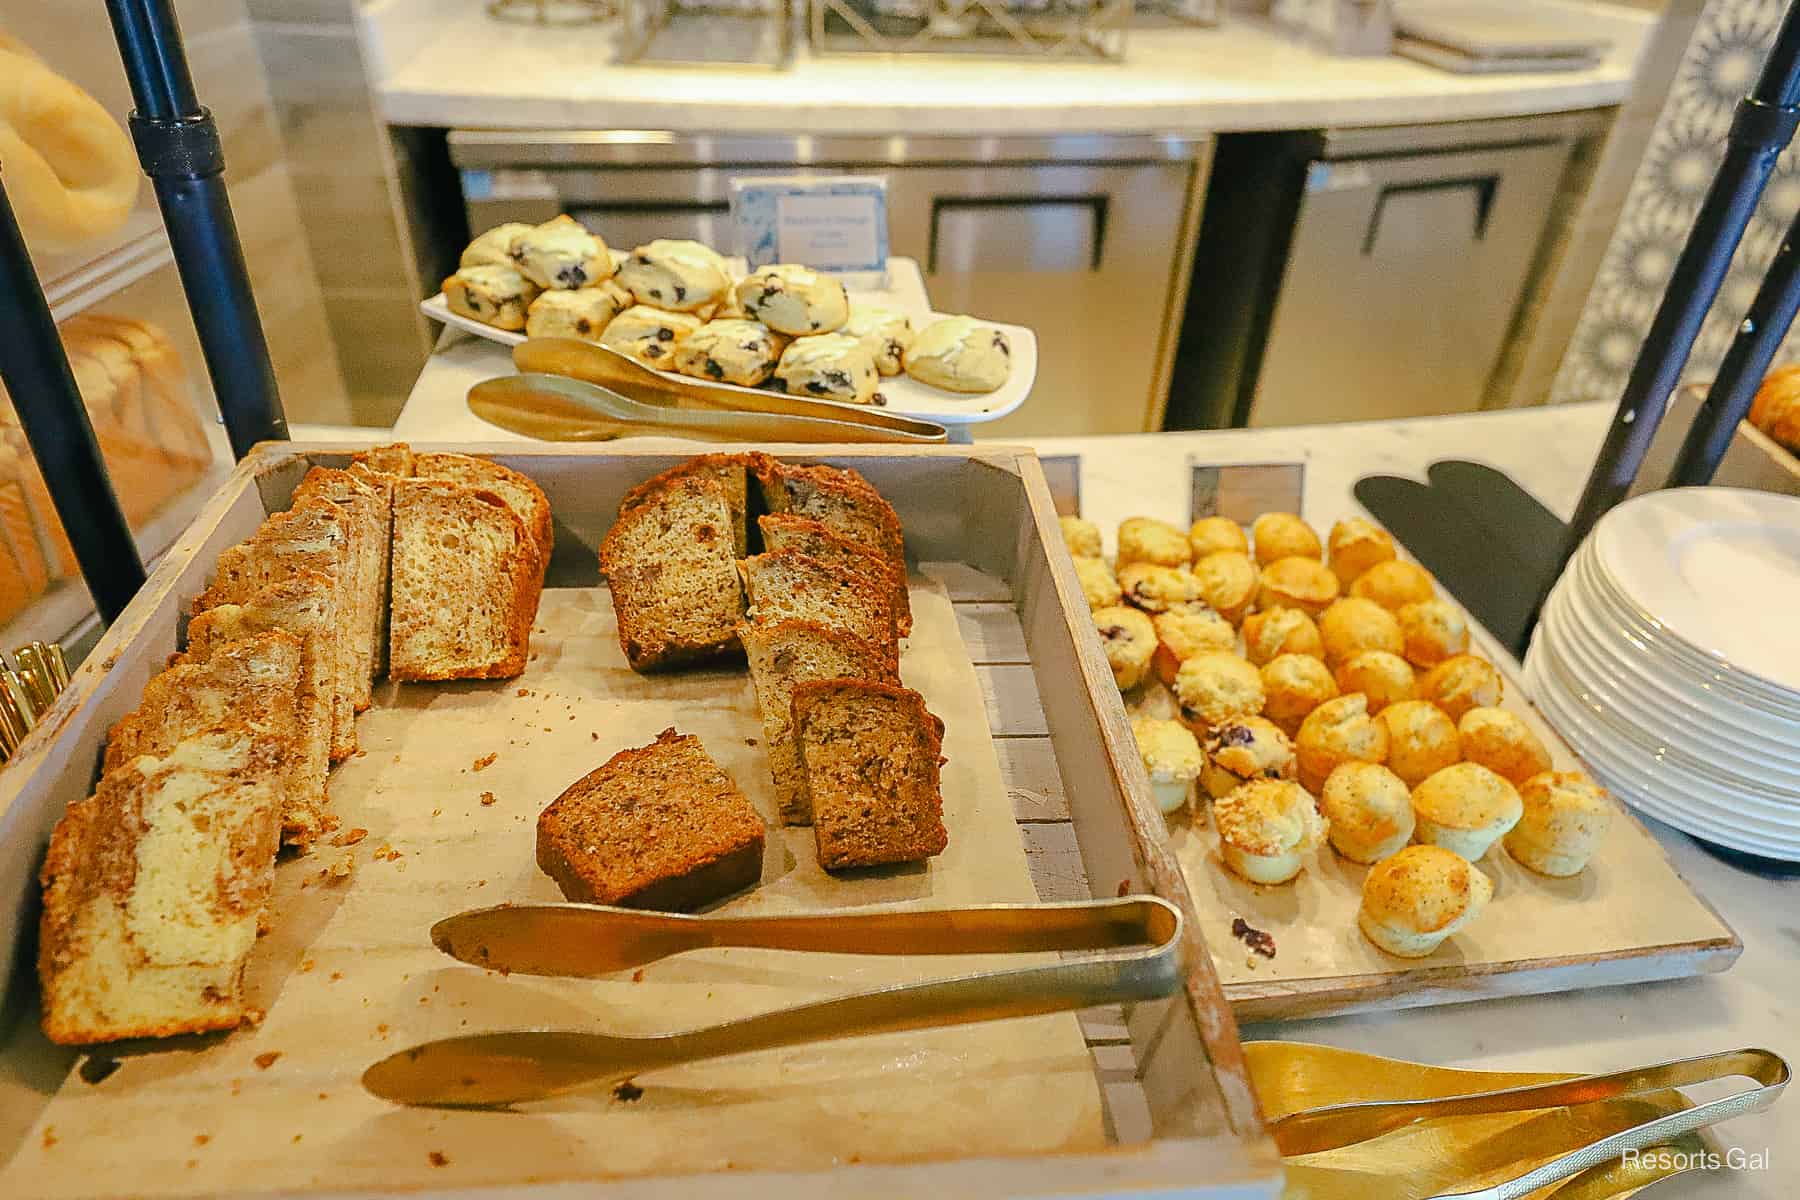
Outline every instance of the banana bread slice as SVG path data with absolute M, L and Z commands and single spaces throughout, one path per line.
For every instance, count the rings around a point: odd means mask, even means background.
M 419 453 L 414 458 L 412 476 L 421 479 L 446 480 L 489 491 L 499 496 L 520 518 L 532 536 L 540 556 L 540 572 L 548 563 L 553 544 L 553 524 L 550 504 L 542 489 L 528 476 L 487 459 L 457 453 Z
M 899 684 L 896 661 L 886 649 L 838 629 L 812 621 L 790 620 L 769 623 L 747 623 L 739 628 L 764 725 L 766 745 L 783 823 L 797 825 L 812 823 L 792 729 L 792 699 L 795 688 L 808 681 L 848 678 Z
M 730 778 L 708 755 L 697 737 L 665 729 L 651 745 L 622 751 L 571 786 L 539 816 L 536 861 L 572 901 L 671 911 L 690 911 L 754 884 L 760 879 L 765 834 L 760 816 Z
M 370 470 L 399 478 L 411 478 L 415 473 L 415 456 L 408 443 L 395 443 L 376 447 L 352 454 L 351 465 L 360 465 Z
M 903 637 L 911 633 L 912 617 L 904 563 L 896 567 L 869 546 L 839 534 L 818 520 L 789 513 L 771 513 L 760 516 L 757 522 L 764 551 L 798 550 L 817 559 L 892 580 L 892 603 L 897 633 Z
M 351 647 L 354 665 L 352 702 L 355 712 L 367 711 L 372 701 L 372 686 L 377 670 L 377 648 L 387 604 L 387 578 L 391 536 L 391 486 L 378 486 L 347 470 L 313 467 L 294 493 L 295 503 L 318 499 L 335 503 L 352 516 L 350 555 L 353 579 L 348 633 L 355 639 Z
M 901 524 L 895 510 L 857 471 L 826 466 L 799 466 L 782 463 L 767 455 L 757 456 L 756 474 L 767 511 L 813 518 L 853 542 L 866 546 L 903 571 L 905 562 Z
M 926 709 L 922 696 L 910 689 L 865 679 L 802 682 L 793 693 L 793 719 L 807 801 L 811 810 L 819 860 L 827 870 L 915 861 L 937 855 L 947 846 L 940 787 L 942 722 Z
M 898 645 L 888 580 L 839 565 L 829 564 L 796 550 L 781 550 L 750 557 L 739 561 L 751 621 L 773 622 L 786 619 L 808 620 L 843 630 L 883 648 L 892 656 L 898 656 Z
M 735 651 L 745 605 L 732 544 L 732 520 L 724 485 L 709 472 L 679 475 L 644 496 L 634 507 L 623 510 L 599 546 L 600 569 L 609 581 L 621 647 L 632 670 L 644 671 L 718 657 Z
M 757 454 L 729 453 L 703 455 L 688 460 L 659 474 L 629 490 L 620 501 L 621 514 L 655 497 L 663 487 L 676 480 L 696 475 L 709 475 L 719 480 L 724 489 L 725 504 L 732 515 L 735 557 L 742 558 L 747 554 L 748 502 L 748 471 L 761 459 Z

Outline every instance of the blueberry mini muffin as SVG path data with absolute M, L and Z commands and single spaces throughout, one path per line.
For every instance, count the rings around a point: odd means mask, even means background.
M 1263 513 L 1252 523 L 1251 532 L 1257 564 L 1265 566 L 1280 559 L 1291 557 L 1301 557 L 1320 560 L 1322 549 L 1320 540 L 1314 530 L 1295 514 L 1280 512 Z
M 630 294 L 610 280 L 596 286 L 574 290 L 560 289 L 544 291 L 528 307 L 525 331 L 529 337 L 566 337 L 597 342 L 613 319 L 633 304 Z
M 1412 796 L 1416 822 L 1415 835 L 1419 842 L 1441 846 L 1475 862 L 1521 821 L 1524 810 L 1521 796 L 1511 783 L 1477 763 L 1457 763 L 1441 769 L 1414 786 Z
M 518 269 L 540 287 L 547 289 L 576 289 L 591 286 L 610 278 L 614 275 L 613 260 L 604 241 L 565 213 L 520 235 L 512 244 L 510 254 Z
M 762 322 L 776 331 L 796 337 L 837 331 L 847 322 L 850 313 L 847 295 L 841 281 L 799 265 L 776 264 L 759 268 L 737 284 L 736 295 L 746 316 Z
M 1230 652 L 1208 652 L 1191 657 L 1180 665 L 1173 688 L 1180 707 L 1180 718 L 1192 729 L 1203 734 L 1225 723 L 1261 713 L 1265 700 L 1261 675 L 1252 664 Z
M 1397 549 L 1391 536 L 1374 523 L 1362 518 L 1352 518 L 1336 522 L 1330 532 L 1327 546 L 1329 566 L 1346 589 L 1362 574 L 1379 563 L 1394 560 L 1397 556 Z
M 630 290 L 639 303 L 673 311 L 692 312 L 717 305 L 731 289 L 731 282 L 723 259 L 709 247 L 692 240 L 658 239 L 635 249 L 618 272 L 618 281 Z
M 1496 707 L 1502 702 L 1503 680 L 1496 668 L 1486 660 L 1471 654 L 1462 654 L 1442 661 L 1423 674 L 1418 681 L 1419 698 L 1435 703 L 1454 720 L 1459 720 L 1471 709 L 1479 707 Z
M 1124 606 L 1114 606 L 1093 611 L 1093 618 L 1117 685 L 1123 691 L 1136 687 L 1146 676 L 1157 645 L 1155 631 L 1150 618 L 1138 610 Z
M 1463 759 L 1481 764 L 1517 785 L 1552 769 L 1552 759 L 1545 745 L 1517 714 L 1498 707 L 1477 707 L 1466 711 L 1458 722 L 1459 740 Z
M 1111 569 L 1103 559 L 1095 557 L 1075 557 L 1073 560 L 1077 576 L 1090 609 L 1095 610 L 1120 604 L 1122 596 L 1121 588 Z
M 1414 699 L 1416 685 L 1414 673 L 1410 665 L 1397 655 L 1385 651 L 1369 650 L 1356 655 L 1339 666 L 1335 674 L 1340 691 L 1346 693 L 1359 692 L 1367 697 L 1369 713 L 1375 714 L 1396 703 Z
M 1236 522 L 1221 516 L 1211 516 L 1198 519 L 1190 527 L 1188 538 L 1193 559 L 1197 561 L 1212 553 L 1223 552 L 1249 553 L 1249 542 L 1243 530 Z
M 1399 655 L 1404 645 L 1400 627 L 1394 615 L 1371 600 L 1358 597 L 1343 597 L 1336 601 L 1321 615 L 1318 625 L 1327 662 L 1335 667 L 1365 651 L 1378 650 Z
M 1313 710 L 1302 723 L 1295 739 L 1300 781 L 1309 791 L 1318 792 L 1332 771 L 1343 762 L 1356 761 L 1385 763 L 1389 750 L 1387 729 L 1381 721 L 1368 713 L 1366 697 L 1360 694 L 1346 694 L 1325 702 Z
M 904 354 L 904 368 L 907 375 L 920 382 L 950 391 L 974 394 L 994 391 L 1005 384 L 1011 372 L 1011 346 L 1005 332 L 965 316 L 954 316 L 937 320 L 920 331 Z
M 1216 552 L 1194 564 L 1193 574 L 1199 582 L 1202 597 L 1209 605 L 1234 624 L 1241 622 L 1257 595 L 1260 579 L 1258 570 L 1248 555 L 1236 552 Z
M 1187 539 L 1178 528 L 1166 522 L 1147 517 L 1130 517 L 1121 522 L 1118 532 L 1117 566 L 1121 569 L 1136 561 L 1171 567 L 1186 567 L 1191 560 Z
M 861 340 L 873 356 L 878 372 L 884 376 L 898 376 L 903 370 L 905 353 L 912 343 L 914 335 L 909 319 L 902 313 L 877 307 L 853 307 L 840 331 Z
M 861 342 L 849 336 L 834 333 L 795 339 L 781 355 L 774 374 L 789 394 L 861 404 L 868 404 L 874 399 L 879 379 L 873 360 Z
M 619 351 L 645 365 L 665 370 L 673 368 L 675 350 L 678 343 L 699 329 L 703 323 L 691 314 L 667 311 L 639 304 L 627 309 L 614 318 L 601 334 L 600 344 Z
M 1201 776 L 1202 785 L 1212 798 L 1222 798 L 1241 785 L 1254 779 L 1295 780 L 1297 772 L 1296 749 L 1287 734 L 1265 717 L 1253 716 L 1229 721 L 1212 728 L 1205 742 L 1207 761 Z
M 1334 848 L 1345 858 L 1361 864 L 1372 864 L 1397 853 L 1409 843 L 1416 825 L 1408 786 L 1383 765 L 1350 761 L 1337 766 L 1328 777 L 1319 797 L 1320 810 L 1329 823 L 1329 837 Z
M 1411 663 L 1422 668 L 1434 666 L 1448 658 L 1467 652 L 1470 639 L 1466 619 L 1455 605 L 1440 599 L 1431 599 L 1405 604 L 1396 612 L 1396 619 L 1403 637 L 1403 654 Z
M 1100 558 L 1103 553 L 1101 531 L 1094 522 L 1072 515 L 1059 516 L 1060 529 L 1064 541 L 1072 557 Z
M 1459 736 L 1454 722 L 1434 704 L 1424 700 L 1407 700 L 1391 704 L 1380 711 L 1379 718 L 1387 730 L 1389 747 L 1386 765 L 1410 786 L 1415 786 L 1438 771 L 1461 760 Z
M 1264 714 L 1289 733 L 1297 730 L 1304 718 L 1320 705 L 1338 695 L 1338 687 L 1324 661 L 1308 655 L 1284 654 L 1276 657 L 1260 670 L 1265 698 Z
M 1146 562 L 1130 562 L 1118 570 L 1118 579 L 1126 601 L 1153 614 L 1164 612 L 1175 606 L 1191 603 L 1202 599 L 1199 580 L 1184 568 L 1164 566 Z
M 1164 815 L 1175 813 L 1186 806 L 1194 784 L 1205 763 L 1205 757 L 1194 735 L 1178 722 L 1166 719 L 1138 718 L 1133 720 L 1132 727 L 1145 768 L 1150 778 L 1152 795 Z
M 674 359 L 675 369 L 694 378 L 750 386 L 761 384 L 772 375 L 782 352 L 776 338 L 766 326 L 746 319 L 712 319 L 677 344 Z
M 1219 834 L 1221 856 L 1229 869 L 1250 882 L 1268 885 L 1282 884 L 1296 877 L 1304 865 L 1305 856 L 1322 845 L 1328 831 L 1311 795 L 1295 783 L 1260 779 L 1245 784 L 1213 804 L 1213 817 Z
M 1436 598 L 1435 588 L 1429 573 L 1414 563 L 1398 560 L 1375 564 L 1359 575 L 1349 588 L 1350 595 L 1371 600 L 1396 613 L 1404 605 Z
M 1505 835 L 1504 844 L 1511 857 L 1534 872 L 1554 877 L 1573 876 L 1584 868 L 1611 825 L 1614 809 L 1605 791 L 1580 772 L 1545 772 L 1527 779 L 1519 788 L 1523 809 L 1519 822 Z
M 1257 606 L 1264 609 L 1280 607 L 1298 608 L 1312 616 L 1318 617 L 1338 598 L 1339 585 L 1336 577 L 1318 559 L 1302 556 L 1288 556 L 1276 560 L 1263 567 L 1260 575 Z
M 510 222 L 492 228 L 471 241 L 460 257 L 459 266 L 464 268 L 479 266 L 515 266 L 511 252 L 518 239 L 533 228 L 529 223 Z
M 1182 662 L 1199 654 L 1210 652 L 1228 652 L 1236 648 L 1237 632 L 1220 614 L 1202 604 L 1188 604 L 1174 607 L 1151 618 L 1159 642 L 1154 661 L 1156 675 L 1166 684 L 1173 686 Z
M 499 265 L 463 267 L 443 282 L 442 290 L 451 311 L 499 329 L 517 331 L 525 328 L 529 306 L 539 293 L 539 287 L 513 267 Z
M 1417 958 L 1429 955 L 1446 940 L 1475 920 L 1491 899 L 1494 886 L 1489 878 L 1456 853 L 1434 845 L 1409 846 L 1375 866 L 1365 879 L 1358 916 L 1359 929 L 1380 949 L 1398 957 Z
M 1265 665 L 1276 656 L 1289 653 L 1305 654 L 1323 658 L 1324 650 L 1319 629 L 1311 617 L 1300 609 L 1280 607 L 1258 611 L 1245 618 L 1242 627 L 1246 657 L 1259 666 Z

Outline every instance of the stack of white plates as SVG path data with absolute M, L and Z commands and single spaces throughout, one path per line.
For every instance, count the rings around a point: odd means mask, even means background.
M 1614 509 L 1599 522 L 1555 587 L 1543 611 L 1526 660 L 1525 678 L 1538 705 L 1599 778 L 1625 801 L 1704 840 L 1761 856 L 1800 862 L 1800 498 L 1726 488 L 1691 488 L 1647 493 Z

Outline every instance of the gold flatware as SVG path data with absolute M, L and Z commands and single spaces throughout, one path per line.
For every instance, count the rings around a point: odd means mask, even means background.
M 59 644 L 34 641 L 13 650 L 13 668 L 0 661 L 0 763 L 10 759 L 27 733 L 69 682 L 66 660 Z
M 399 1103 L 457 1107 L 493 1107 L 534 1101 L 680 1064 L 819 1041 L 1042 1014 L 1171 995 L 1182 987 L 1182 918 L 1179 910 L 1159 898 L 1144 896 L 1114 900 L 908 912 L 892 910 L 768 918 L 668 917 L 597 906 L 535 906 L 510 925 L 495 909 L 453 918 L 434 929 L 434 942 L 465 961 L 548 974 L 589 975 L 705 946 L 744 945 L 834 953 L 943 954 L 1132 948 L 1125 952 L 904 985 L 791 1007 L 706 1027 L 651 1036 L 618 1036 L 575 1030 L 520 1030 L 471 1035 L 424 1043 L 377 1062 L 362 1077 L 371 1093 Z M 570 950 L 527 946 L 527 935 L 571 937 L 581 943 Z M 629 944 L 622 953 L 604 944 L 611 933 Z M 693 928 L 717 922 L 717 933 Z

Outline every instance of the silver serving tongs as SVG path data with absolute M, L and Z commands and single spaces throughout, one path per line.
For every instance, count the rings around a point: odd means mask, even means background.
M 1520 1200 L 1541 1188 L 1619 1158 L 1629 1151 L 1641 1151 L 1727 1119 L 1765 1110 L 1779 1098 L 1790 1078 L 1789 1064 L 1773 1052 L 1761 1049 L 1741 1049 L 1608 1073 L 1527 1086 L 1417 1100 L 1336 1104 L 1298 1111 L 1271 1124 L 1270 1131 L 1283 1156 L 1310 1154 L 1358 1143 L 1430 1119 L 1567 1107 L 1736 1077 L 1753 1079 L 1759 1086 L 1644 1122 L 1561 1155 L 1516 1178 L 1478 1190 L 1441 1194 L 1432 1200 Z
M 374 1095 L 400 1103 L 456 1107 L 493 1107 L 533 1101 L 679 1064 L 804 1043 L 1041 1014 L 1168 996 L 1182 987 L 1183 918 L 1178 908 L 1152 895 L 1117 899 L 935 910 L 885 909 L 774 917 L 693 917 L 578 904 L 498 907 L 467 912 L 438 923 L 431 933 L 438 948 L 466 963 L 511 973 L 588 977 L 634 967 L 686 950 L 727 946 L 854 954 L 919 955 L 1105 950 L 1116 953 L 904 985 L 814 1002 L 704 1027 L 652 1036 L 621 1036 L 574 1030 L 515 1030 L 441 1039 L 403 1050 L 370 1066 L 362 1082 Z

